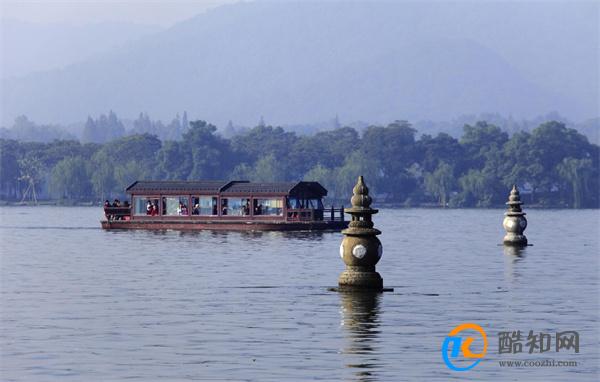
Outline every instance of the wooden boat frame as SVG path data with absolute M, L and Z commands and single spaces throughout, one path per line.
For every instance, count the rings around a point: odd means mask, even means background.
M 128 229 L 223 230 L 249 230 L 272 231 L 307 230 L 339 230 L 345 228 L 348 222 L 344 220 L 343 206 L 339 208 L 325 208 L 322 204 L 322 198 L 327 195 L 327 190 L 317 182 L 303 182 L 255 183 L 244 181 L 136 181 L 125 190 L 130 195 L 131 206 L 104 207 L 105 219 L 101 223 L 103 229 Z M 194 202 L 211 198 L 213 212 L 209 214 L 191 213 Z M 168 211 L 167 200 L 172 203 L 176 197 L 189 211 L 184 215 L 175 215 Z M 158 214 L 152 215 L 140 210 L 140 204 L 151 200 L 158 203 Z M 272 208 L 278 213 L 272 214 L 262 214 L 262 204 L 256 205 L 260 201 L 268 201 L 282 207 Z M 239 211 L 231 208 L 236 214 L 229 213 L 229 200 L 246 201 L 245 208 Z

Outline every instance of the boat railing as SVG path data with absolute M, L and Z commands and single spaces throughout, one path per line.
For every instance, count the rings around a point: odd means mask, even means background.
M 336 208 L 332 205 L 329 209 L 322 210 L 324 211 L 324 220 L 327 221 L 341 221 L 343 222 L 345 220 L 344 215 L 344 208 L 343 204 L 340 208 Z
M 295 209 L 288 209 L 287 212 L 287 220 L 290 221 L 314 221 L 315 219 L 315 210 L 313 209 L 293 208 Z
M 323 209 L 312 209 L 304 208 L 288 209 L 286 219 L 288 221 L 344 221 L 344 210 L 343 206 L 340 208 L 335 208 L 332 206 L 331 208 Z M 104 212 L 107 220 L 111 221 L 116 220 L 129 220 L 131 215 L 131 207 L 104 207 Z
M 129 220 L 131 212 L 131 207 L 126 207 L 123 206 L 119 207 L 104 207 L 104 212 L 106 217 L 108 221 L 115 220 Z
M 344 221 L 344 210 L 343 206 L 340 208 L 335 208 L 332 206 L 331 208 L 323 209 L 319 209 L 297 208 L 287 210 L 287 221 Z

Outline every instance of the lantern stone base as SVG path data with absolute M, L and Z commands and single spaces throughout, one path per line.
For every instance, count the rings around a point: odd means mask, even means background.
M 341 273 L 338 283 L 340 291 L 372 290 L 377 291 L 383 291 L 383 280 L 378 272 L 377 272 L 368 268 L 374 269 L 374 267 L 349 267 Z

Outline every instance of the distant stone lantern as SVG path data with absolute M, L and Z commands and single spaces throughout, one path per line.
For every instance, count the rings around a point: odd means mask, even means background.
M 521 205 L 523 204 L 520 199 L 520 195 L 517 186 L 513 185 L 507 204 L 509 206 L 503 221 L 503 226 L 507 233 L 504 237 L 503 241 L 504 245 L 517 246 L 527 246 L 528 242 L 526 237 L 523 233 L 527 226 L 527 221 L 525 217 L 526 213 L 522 212 Z
M 353 216 L 349 224 L 349 228 L 342 231 L 345 236 L 340 247 L 340 255 L 347 267 L 339 277 L 339 284 L 340 290 L 383 290 L 383 281 L 380 275 L 376 272 L 375 267 L 382 255 L 382 245 L 377 236 L 382 233 L 377 229 L 373 228 L 372 215 L 379 211 L 370 207 L 372 201 L 367 187 L 362 176 L 359 176 L 358 181 L 353 190 L 353 195 L 351 199 L 352 207 L 344 211 Z

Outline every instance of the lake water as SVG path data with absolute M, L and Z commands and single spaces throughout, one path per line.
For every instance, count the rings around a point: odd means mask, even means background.
M 342 294 L 330 291 L 344 267 L 339 255 L 340 233 L 281 233 L 104 231 L 99 228 L 101 208 L 0 207 L 1 273 L 0 379 L 4 381 L 49 381 L 304 380 L 311 379 L 356 381 L 441 380 L 597 380 L 600 371 L 599 214 L 597 210 L 529 210 L 527 235 L 532 245 L 519 254 L 507 252 L 501 247 L 503 210 L 439 210 L 417 209 L 383 210 L 374 217 L 376 227 L 382 230 L 383 256 L 377 268 L 390 292 L 379 294 Z M 486 355 L 477 366 L 466 372 L 451 371 L 442 361 L 441 345 L 452 328 L 464 322 L 478 323 L 490 339 Z M 545 360 L 577 361 L 577 367 L 500 368 L 498 360 Z M 498 332 L 521 330 L 523 337 L 523 354 L 499 354 Z M 529 330 L 553 334 L 550 351 L 530 354 L 525 343 Z M 571 330 L 579 332 L 580 351 L 554 349 L 554 333 Z

